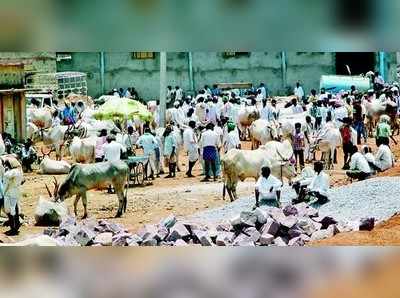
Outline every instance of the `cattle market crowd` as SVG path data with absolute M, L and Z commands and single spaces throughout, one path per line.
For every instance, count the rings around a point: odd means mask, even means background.
M 232 201 L 237 199 L 236 189 L 238 182 L 250 178 L 255 178 L 255 205 L 259 206 L 261 202 L 272 202 L 278 206 L 285 177 L 297 192 L 296 203 L 303 202 L 324 204 L 329 200 L 328 191 L 330 187 L 328 171 L 337 163 L 338 150 L 343 150 L 344 164 L 339 166 L 350 179 L 363 180 L 394 166 L 394 159 L 391 149 L 391 142 L 397 143 L 392 133 L 399 130 L 400 95 L 398 83 L 385 83 L 379 73 L 370 72 L 371 89 L 362 91 L 353 86 L 348 90 L 332 93 L 324 89 L 313 89 L 307 96 L 300 82 L 296 82 L 291 96 L 280 97 L 272 96 L 264 83 L 246 90 L 220 90 L 216 84 L 211 88 L 206 85 L 194 95 L 187 94 L 179 86 L 167 88 L 167 111 L 165 117 L 166 127 L 161 126 L 160 101 L 142 102 L 134 87 L 114 89 L 102 101 L 135 100 L 144 104 L 150 117 L 112 115 L 106 118 L 95 117 L 100 104 L 92 104 L 87 101 L 54 100 L 43 108 L 38 101 L 32 100 L 28 109 L 28 137 L 24 144 L 19 144 L 7 133 L 0 134 L 0 207 L 7 215 L 10 228 L 7 235 L 17 235 L 19 227 L 19 216 L 22 212 L 21 205 L 21 186 L 24 182 L 23 173 L 32 171 L 32 165 L 39 163 L 39 174 L 68 174 L 64 182 L 49 196 L 60 201 L 75 195 L 74 209 L 77 214 L 77 203 L 81 198 L 87 216 L 87 204 L 86 191 L 97 188 L 101 183 L 107 183 L 109 192 L 117 193 L 119 201 L 117 216 L 121 216 L 126 208 L 127 195 L 125 189 L 132 172 L 131 157 L 143 156 L 145 180 L 163 179 L 176 179 L 176 171 L 185 171 L 186 177 L 193 178 L 195 166 L 201 167 L 201 182 L 223 182 L 223 194 L 227 193 Z M 367 143 L 370 137 L 375 138 L 377 149 L 375 153 Z M 244 140 L 251 140 L 251 150 L 244 148 Z

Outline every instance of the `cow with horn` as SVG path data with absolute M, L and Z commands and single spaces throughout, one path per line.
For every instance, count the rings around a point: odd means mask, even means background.
M 83 208 L 84 206 L 84 214 L 83 218 L 87 218 L 87 191 L 89 190 L 101 188 L 111 184 L 114 188 L 115 192 L 118 197 L 119 203 L 118 211 L 115 217 L 121 217 L 127 206 L 127 191 L 129 175 L 129 167 L 125 162 L 119 161 L 115 161 L 111 162 L 106 162 L 91 164 L 74 164 L 65 180 L 57 189 L 55 197 L 55 201 L 63 201 L 66 199 L 75 195 L 74 208 L 75 217 L 77 214 L 77 204 L 82 197 Z

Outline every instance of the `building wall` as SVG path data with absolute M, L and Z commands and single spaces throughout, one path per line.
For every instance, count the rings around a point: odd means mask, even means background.
M 249 82 L 257 85 L 261 82 L 265 83 L 273 94 L 286 94 L 298 80 L 301 81 L 306 92 L 313 88 L 318 88 L 321 75 L 326 74 L 335 74 L 335 53 L 311 52 L 286 52 L 286 59 L 287 70 L 286 75 L 286 85 L 283 85 L 281 52 L 253 52 L 248 56 L 225 58 L 222 52 L 193 52 L 192 54 L 195 89 L 200 89 L 206 84 L 211 85 L 215 83 L 230 82 Z M 105 91 L 109 91 L 114 88 L 120 88 L 135 87 L 142 98 L 147 100 L 159 98 L 159 54 L 157 53 L 154 59 L 134 59 L 131 52 L 114 52 L 105 54 Z M 57 71 L 80 71 L 88 73 L 88 94 L 95 97 L 102 95 L 100 75 L 100 53 L 72 53 L 72 60 L 64 60 L 57 63 Z M 167 53 L 167 85 L 180 85 L 185 91 L 190 89 L 188 62 L 188 53 Z M 394 80 L 397 63 L 396 54 L 387 54 L 387 70 L 389 82 Z
M 0 61 L 7 62 L 5 61 L 16 62 L 21 62 L 25 64 L 25 72 L 41 72 L 45 73 L 52 72 L 56 72 L 57 67 L 56 64 L 56 53 L 52 52 L 0 52 Z

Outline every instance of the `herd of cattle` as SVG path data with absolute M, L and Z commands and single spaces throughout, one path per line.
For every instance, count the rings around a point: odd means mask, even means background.
M 102 168 L 95 164 L 95 153 L 96 139 L 100 131 L 105 130 L 121 135 L 126 131 L 112 121 L 94 120 L 95 107 L 87 106 L 80 115 L 78 122 L 72 126 L 59 125 L 52 128 L 52 116 L 54 107 L 32 108 L 28 110 L 28 125 L 27 136 L 36 144 L 42 142 L 40 170 L 42 174 L 69 174 L 66 180 L 57 191 L 57 199 L 63 199 L 72 195 L 76 195 L 75 204 L 75 214 L 77 201 L 82 198 L 86 217 L 86 191 L 106 182 L 113 184 L 119 199 L 118 217 L 122 214 L 127 200 L 123 187 L 127 178 L 127 168 L 123 162 Z M 291 98 L 280 98 L 277 105 L 280 110 L 279 120 L 271 122 L 261 119 L 256 106 L 243 106 L 238 113 L 237 126 L 243 135 L 249 136 L 252 143 L 252 150 L 246 150 L 232 149 L 221 158 L 224 186 L 224 197 L 226 189 L 231 200 L 237 199 L 236 189 L 238 182 L 250 178 L 259 178 L 261 166 L 268 165 L 276 177 L 291 179 L 297 175 L 293 160 L 292 135 L 295 123 L 301 123 L 302 127 L 306 126 L 306 118 L 309 114 L 308 110 L 302 113 L 295 114 L 287 105 Z M 310 141 L 306 146 L 307 154 L 311 154 L 318 150 L 322 152 L 328 168 L 332 166 L 333 156 L 336 149 L 342 147 L 342 141 L 338 123 L 330 125 L 325 125 L 323 129 L 310 136 Z M 386 112 L 390 103 L 373 102 L 363 101 L 366 113 L 366 125 L 371 130 L 377 118 Z M 173 133 L 178 144 L 177 157 L 183 150 L 182 127 L 175 127 Z M 153 123 L 152 125 L 156 134 L 161 136 L 164 129 Z M 134 121 L 138 131 L 142 131 L 144 123 Z M 353 128 L 353 144 L 357 143 L 357 133 Z M 54 150 L 57 159 L 51 159 L 49 153 Z M 71 163 L 63 160 L 64 156 L 69 154 Z M 120 179 L 114 178 L 121 175 Z

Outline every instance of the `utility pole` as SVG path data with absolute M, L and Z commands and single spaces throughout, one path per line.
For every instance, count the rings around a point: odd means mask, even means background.
M 167 53 L 165 52 L 160 52 L 160 100 L 160 104 L 159 109 L 160 107 L 160 125 L 161 127 L 165 127 L 166 109 L 166 63 Z

